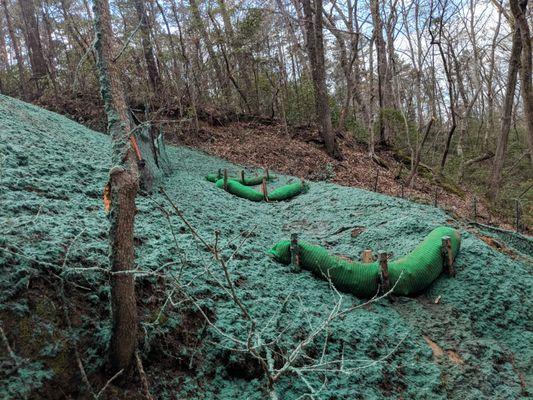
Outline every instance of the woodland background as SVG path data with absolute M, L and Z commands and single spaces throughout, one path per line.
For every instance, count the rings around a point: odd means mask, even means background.
M 443 0 L 429 1 L 382 0 L 357 1 L 287 0 L 258 1 L 226 0 L 121 0 L 110 3 L 117 55 L 128 104 L 137 117 L 160 126 L 169 136 L 176 135 L 184 141 L 205 140 L 207 126 L 230 125 L 254 120 L 266 134 L 273 125 L 280 134 L 272 139 L 282 141 L 284 136 L 319 128 L 319 139 L 333 159 L 324 166 L 324 174 L 336 173 L 335 161 L 345 158 L 337 143 L 354 139 L 368 154 L 369 175 L 374 175 L 372 165 L 385 163 L 384 151 L 407 162 L 402 184 L 410 188 L 421 164 L 430 168 L 432 181 L 447 179 L 446 191 L 460 184 L 488 201 L 488 209 L 511 220 L 519 207 L 527 216 L 531 208 L 533 141 L 533 96 L 531 88 L 531 10 L 526 1 Z M 61 113 L 98 130 L 105 131 L 105 120 L 95 64 L 93 11 L 88 0 L 1 0 L 0 23 L 0 91 Z

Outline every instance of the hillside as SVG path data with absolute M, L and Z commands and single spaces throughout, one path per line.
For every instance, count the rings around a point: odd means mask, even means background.
M 251 121 L 240 122 L 204 121 L 197 133 L 193 131 L 176 131 L 171 126 L 166 132 L 168 140 L 178 145 L 185 145 L 200 149 L 212 155 L 226 159 L 234 163 L 275 169 L 286 174 L 298 176 L 312 181 L 323 180 L 337 184 L 365 189 L 426 204 L 436 204 L 449 213 L 464 220 L 476 220 L 483 223 L 496 224 L 507 229 L 515 229 L 515 205 L 512 201 L 497 207 L 488 203 L 486 199 L 471 182 L 457 183 L 458 168 L 449 168 L 442 179 L 434 179 L 439 175 L 422 162 L 410 188 L 407 184 L 411 166 L 408 148 L 376 148 L 376 158 L 370 158 L 367 142 L 345 133 L 337 139 L 345 157 L 342 161 L 335 160 L 325 152 L 323 142 L 316 130 L 310 126 L 289 128 L 288 135 L 281 126 L 274 121 Z M 530 233 L 531 221 L 530 208 L 526 200 L 521 220 L 521 231 Z M 489 160 L 483 162 L 483 169 L 490 165 Z
M 424 295 L 377 301 L 331 322 L 329 329 L 310 342 L 300 363 L 309 359 L 344 360 L 346 371 L 289 371 L 275 385 L 279 399 L 299 398 L 314 389 L 316 398 L 518 399 L 530 397 L 533 372 L 531 269 L 532 241 L 524 236 L 468 225 L 433 207 L 386 195 L 320 181 L 312 182 L 308 192 L 284 203 L 255 203 L 230 195 L 205 180 L 203 176 L 224 167 L 237 172 L 243 167 L 186 147 L 170 147 L 169 152 L 174 171 L 165 184 L 165 191 L 200 236 L 213 243 L 216 230 L 220 231 L 219 245 L 238 294 L 267 340 L 275 340 L 281 358 L 327 318 L 338 299 L 328 284 L 305 271 L 297 273 L 271 259 L 267 253 L 274 243 L 297 231 L 304 240 L 325 246 L 330 252 L 356 260 L 365 248 L 392 251 L 394 259 L 409 252 L 437 225 L 451 225 L 460 229 L 463 241 L 456 263 L 457 277 L 440 276 Z M 0 350 L 0 398 L 92 398 L 79 370 L 80 360 L 94 391 L 99 392 L 110 378 L 102 372 L 110 330 L 107 267 L 107 222 L 101 198 L 110 163 L 108 138 L 61 116 L 5 96 L 0 96 L 0 318 L 3 335 Z M 216 283 L 224 280 L 224 272 L 161 194 L 138 198 L 136 222 L 137 265 L 144 273 L 136 278 L 142 335 L 141 352 L 151 393 L 158 399 L 266 398 L 265 379 L 254 358 L 227 349 L 232 345 L 220 332 L 246 341 L 247 325 L 226 291 Z M 100 398 L 144 398 L 137 376 L 121 388 L 111 383 Z M 343 308 L 364 302 L 348 294 L 343 295 Z M 279 186 L 292 178 L 283 175 L 272 186 Z M 207 324 L 202 312 L 209 317 L 212 325 Z M 193 297 L 201 311 L 190 303 Z

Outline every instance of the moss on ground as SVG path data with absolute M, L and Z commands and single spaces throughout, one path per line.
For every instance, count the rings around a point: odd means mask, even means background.
M 514 259 L 493 249 L 456 221 L 463 235 L 462 247 L 456 262 L 457 276 L 453 279 L 441 275 L 423 296 L 380 302 L 354 312 L 331 324 L 326 360 L 339 359 L 342 352 L 353 367 L 364 367 L 349 375 L 331 373 L 317 398 L 378 399 L 386 398 L 423 399 L 515 399 L 528 397 L 533 373 L 532 288 L 530 257 Z M 38 292 L 36 287 L 62 273 L 67 281 L 68 298 L 75 298 L 79 308 L 74 330 L 68 333 L 64 322 L 51 315 L 47 324 L 53 338 L 69 335 L 77 340 L 91 378 L 103 361 L 109 336 L 107 280 L 94 270 L 81 275 L 60 268 L 107 267 L 107 222 L 100 199 L 110 162 L 110 144 L 108 138 L 58 115 L 0 95 L 0 315 L 4 318 L 46 318 L 45 309 L 27 297 Z M 237 172 L 241 167 L 187 148 L 169 148 L 169 155 L 175 169 L 164 188 L 202 236 L 212 241 L 216 229 L 220 230 L 226 257 L 237 249 L 230 267 L 238 292 L 268 336 L 277 332 L 268 321 L 279 312 L 279 325 L 287 328 L 279 345 L 288 349 L 325 318 L 336 301 L 327 283 L 306 272 L 296 273 L 270 259 L 266 253 L 273 244 L 297 231 L 304 240 L 327 247 L 330 251 L 356 260 L 364 248 L 392 251 L 394 257 L 409 253 L 435 226 L 446 224 L 450 217 L 439 209 L 371 192 L 324 183 L 311 183 L 309 192 L 284 203 L 254 203 L 226 193 L 203 179 L 206 174 L 224 167 Z M 166 309 L 158 326 L 145 325 L 147 336 L 143 348 L 147 357 L 145 366 L 156 398 L 265 398 L 264 381 L 250 362 L 212 343 L 226 344 L 195 313 L 183 307 Z M 139 198 L 136 224 L 137 262 L 140 267 L 154 270 L 172 261 L 161 271 L 168 274 L 182 272 L 183 278 L 194 281 L 190 289 L 214 318 L 216 325 L 241 338 L 246 338 L 246 328 L 231 302 L 206 274 L 198 276 L 210 258 L 178 218 L 171 217 L 176 242 L 163 215 L 153 203 L 166 204 L 161 195 Z M 53 368 L 50 357 L 28 352 L 28 341 L 7 328 L 7 335 L 16 354 L 31 360 L 36 383 L 32 397 L 45 397 L 43 390 L 55 384 L 77 396 L 84 392 L 83 384 L 61 386 L 61 378 L 45 372 Z M 152 322 L 158 317 L 154 310 L 164 302 L 162 281 L 154 278 L 137 279 L 141 314 L 145 322 Z M 2 398 L 17 398 L 21 383 L 12 377 L 18 373 L 2 347 L 0 363 L 11 365 L 0 374 Z M 277 384 L 279 398 L 292 399 L 309 392 L 305 382 L 290 373 Z M 321 354 L 323 336 L 309 346 L 308 355 Z M 311 373 L 306 378 L 318 388 L 325 375 Z M 427 339 L 443 350 L 436 355 Z M 286 184 L 291 178 L 281 176 L 276 185 Z M 280 311 L 281 303 L 291 294 L 291 301 Z M 357 304 L 361 301 L 346 295 L 347 302 Z M 248 240 L 239 248 L 239 242 L 252 231 Z M 361 233 L 352 237 L 351 231 L 359 226 Z M 399 343 L 398 349 L 382 361 L 375 362 L 390 353 Z M 13 320 L 3 322 L 6 327 L 14 326 Z

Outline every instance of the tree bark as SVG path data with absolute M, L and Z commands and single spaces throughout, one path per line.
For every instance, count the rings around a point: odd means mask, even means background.
M 9 66 L 9 60 L 7 51 L 6 42 L 4 34 L 3 28 L 0 24 L 0 64 L 2 71 L 7 71 L 7 70 Z
M 501 184 L 502 174 L 511 122 L 512 111 L 517 81 L 517 76 L 520 65 L 520 56 L 522 48 L 520 29 L 515 25 L 513 36 L 512 47 L 509 63 L 506 94 L 505 95 L 502 114 L 501 129 L 497 144 L 491 173 L 488 184 L 489 189 L 487 194 L 490 200 L 495 200 L 498 194 Z
M 510 0 L 510 7 L 516 23 L 517 27 L 520 31 L 522 45 L 521 62 L 519 72 L 521 87 L 521 93 L 522 97 L 527 130 L 527 141 L 529 149 L 530 162 L 533 164 L 533 99 L 532 76 L 532 40 L 528 22 L 526 18 L 528 0 Z
M 101 92 L 108 121 L 108 131 L 112 140 L 112 160 L 113 166 L 110 171 L 109 185 L 111 196 L 110 223 L 109 234 L 111 277 L 112 333 L 110 347 L 110 361 L 113 372 L 123 369 L 128 371 L 132 364 L 137 344 L 137 311 L 135 295 L 135 284 L 133 275 L 126 273 L 134 268 L 134 219 L 136 211 L 135 199 L 139 186 L 137 160 L 130 141 L 131 130 L 119 70 L 114 61 L 114 51 L 113 34 L 108 0 L 94 0 L 94 25 L 96 37 L 95 46 L 97 57 L 97 67 Z
M 392 84 L 390 79 L 389 64 L 387 61 L 387 53 L 386 44 L 383 37 L 383 24 L 381 18 L 379 4 L 379 0 L 371 0 L 371 11 L 374 27 L 373 33 L 376 47 L 377 59 L 378 81 L 378 99 L 380 111 L 379 120 L 379 140 L 381 144 L 386 145 L 390 144 L 390 140 L 392 137 L 392 132 L 390 126 L 387 122 L 385 116 L 385 111 L 393 109 L 392 90 Z
M 154 95 L 158 94 L 161 87 L 161 81 L 154 53 L 150 36 L 151 35 L 151 31 L 145 6 L 145 0 L 135 0 L 133 1 L 139 23 L 144 58 L 146 65 L 151 90 Z
M 329 155 L 337 159 L 342 159 L 343 157 L 336 141 L 331 120 L 331 116 L 328 101 L 328 94 L 325 79 L 325 63 L 322 24 L 322 0 L 314 0 L 313 8 L 311 5 L 311 0 L 301 0 L 303 7 L 305 21 L 306 45 L 310 62 L 315 94 L 315 101 L 317 121 L 321 135 L 325 143 L 326 149 Z
M 25 35 L 28 47 L 30 61 L 33 77 L 37 79 L 41 78 L 47 75 L 47 68 L 45 59 L 43 53 L 42 46 L 39 34 L 39 28 L 35 10 L 35 5 L 33 0 L 19 0 L 22 18 L 24 23 L 24 27 Z
M 420 143 L 417 145 L 414 156 L 412 159 L 412 164 L 410 173 L 407 179 L 407 186 L 411 188 L 413 180 L 416 175 L 418 167 L 420 163 L 421 153 L 424 146 L 429 136 L 430 130 L 431 132 L 431 127 L 435 119 L 436 118 L 432 117 L 426 127 L 424 135 Z
M 17 64 L 18 73 L 19 77 L 19 87 L 23 100 L 27 97 L 25 82 L 24 73 L 24 69 L 23 62 L 20 50 L 20 46 L 19 41 L 14 29 L 9 8 L 7 4 L 7 0 L 2 0 L 2 4 L 4 11 L 9 36 Z

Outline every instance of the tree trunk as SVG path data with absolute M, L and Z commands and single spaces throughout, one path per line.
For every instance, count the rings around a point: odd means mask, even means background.
M 431 127 L 435 119 L 436 118 L 432 117 L 426 127 L 424 135 L 420 143 L 416 147 L 415 153 L 411 163 L 411 170 L 409 175 L 407 179 L 407 186 L 411 188 L 413 180 L 416 175 L 418 167 L 420 163 L 421 153 L 424 146 L 429 136 L 430 130 L 431 132 Z
M 182 86 L 182 71 L 180 66 L 178 63 L 178 57 L 175 44 L 173 39 L 173 35 L 170 29 L 169 23 L 166 15 L 165 11 L 159 1 L 156 0 L 155 3 L 160 13 L 163 20 L 165 26 L 170 48 L 171 54 L 172 56 L 173 74 L 175 82 L 175 87 L 179 90 Z
M 385 111 L 393 108 L 393 102 L 391 97 L 393 92 L 390 78 L 389 67 L 387 60 L 387 51 L 385 42 L 383 36 L 383 26 L 380 13 L 379 0 L 371 0 L 371 11 L 374 27 L 374 38 L 376 47 L 377 59 L 378 81 L 378 99 L 380 111 L 379 122 L 379 140 L 381 144 L 386 145 L 390 144 L 390 140 L 392 136 L 392 132 L 390 128 L 390 124 L 385 120 Z
M 490 54 L 489 71 L 487 79 L 487 96 L 488 108 L 489 124 L 488 122 L 489 129 L 486 130 L 483 137 L 482 148 L 484 151 L 487 147 L 489 139 L 489 135 L 494 135 L 495 131 L 496 131 L 495 127 L 494 106 L 494 96 L 495 98 L 494 89 L 495 85 L 493 80 L 495 69 L 496 54 L 497 42 L 500 30 L 502 13 L 501 9 L 499 7 L 498 18 L 498 22 L 494 32 L 494 35 L 492 41 Z
M 331 33 L 336 38 L 339 50 L 339 60 L 346 82 L 346 91 L 338 122 L 338 130 L 345 130 L 345 122 L 350 108 L 351 102 L 354 96 L 353 94 L 355 85 L 354 80 L 354 63 L 357 56 L 357 42 L 354 41 L 352 37 L 356 35 L 353 31 L 352 26 L 349 26 L 350 32 L 350 43 L 352 46 L 351 50 L 352 50 L 354 54 L 350 54 L 350 60 L 349 60 L 346 46 L 346 42 L 340 31 L 338 30 L 332 17 L 324 12 L 326 25 Z M 351 12 L 351 8 L 349 3 L 349 12 Z
M 237 69 L 239 73 L 239 77 L 243 80 L 244 87 L 243 93 L 240 97 L 249 98 L 252 96 L 252 85 L 251 80 L 247 66 L 247 59 L 244 48 L 237 48 L 237 44 L 235 40 L 234 32 L 231 20 L 230 12 L 226 4 L 226 0 L 216 0 L 219 6 L 219 10 L 222 16 L 224 28 L 224 32 L 228 46 L 229 52 L 229 58 L 231 62 L 236 64 Z M 254 113 L 259 115 L 259 103 L 258 99 L 255 99 L 254 104 Z
M 7 4 L 7 0 L 2 0 L 2 4 L 6 20 L 6 23 L 11 44 L 11 46 L 15 55 L 15 59 L 17 63 L 17 66 L 19 78 L 19 89 L 22 97 L 24 100 L 27 96 L 25 83 L 23 62 L 21 54 L 20 49 L 19 41 L 14 29 L 12 20 L 10 12 Z
M 147 71 L 151 89 L 153 94 L 158 94 L 161 84 L 160 76 L 154 54 L 150 36 L 151 34 L 144 0 L 133 0 L 139 23 L 141 37 L 141 41 L 143 49 L 144 59 L 146 63 Z
M 39 32 L 39 28 L 35 10 L 35 5 L 33 0 L 19 0 L 22 18 L 24 23 L 24 30 L 28 48 L 31 67 L 34 78 L 38 79 L 47 75 L 47 68 L 45 59 L 43 53 Z
M 108 131 L 111 137 L 113 146 L 112 159 L 113 166 L 110 171 L 109 185 L 111 197 L 110 224 L 109 232 L 111 277 L 112 325 L 110 349 L 110 362 L 114 372 L 123 369 L 127 371 L 132 364 L 137 344 L 137 311 L 135 295 L 135 284 L 133 275 L 126 273 L 134 268 L 134 217 L 136 212 L 135 199 L 138 189 L 138 170 L 136 157 L 130 143 L 131 129 L 119 70 L 114 61 L 114 51 L 113 34 L 108 0 L 94 0 L 94 25 L 96 37 L 95 45 L 100 86 L 108 122 Z
M 490 200 L 495 200 L 500 188 L 503 168 L 507 146 L 509 133 L 511 125 L 511 118 L 517 80 L 517 76 L 520 63 L 520 55 L 522 48 L 520 29 L 515 25 L 513 36 L 512 47 L 509 63 L 506 94 L 505 95 L 502 114 L 501 131 L 498 140 L 490 178 L 488 183 L 489 189 L 487 194 Z
M 325 79 L 325 63 L 322 24 L 322 0 L 314 0 L 314 10 L 311 5 L 311 0 L 301 0 L 303 7 L 305 22 L 306 44 L 310 62 L 315 94 L 315 101 L 317 120 L 319 127 L 320 133 L 325 143 L 326 149 L 329 155 L 337 159 L 343 158 L 335 138 L 335 134 L 332 126 L 330 110 L 328 102 L 328 94 Z
M 9 60 L 7 51 L 6 42 L 4 34 L 3 27 L 0 26 L 0 62 L 2 71 L 7 71 L 9 66 Z
M 532 76 L 532 41 L 528 22 L 526 18 L 528 0 L 511 0 L 510 5 L 517 27 L 520 30 L 522 47 L 521 62 L 519 72 L 521 87 L 521 93 L 522 97 L 527 130 L 527 139 L 530 161 L 533 165 L 533 99 Z
M 215 71 L 215 75 L 222 91 L 227 106 L 232 107 L 231 91 L 229 87 L 228 80 L 224 78 L 221 67 L 215 53 L 213 44 L 209 36 L 198 7 L 197 0 L 189 0 L 194 23 L 199 33 L 202 37 Z

